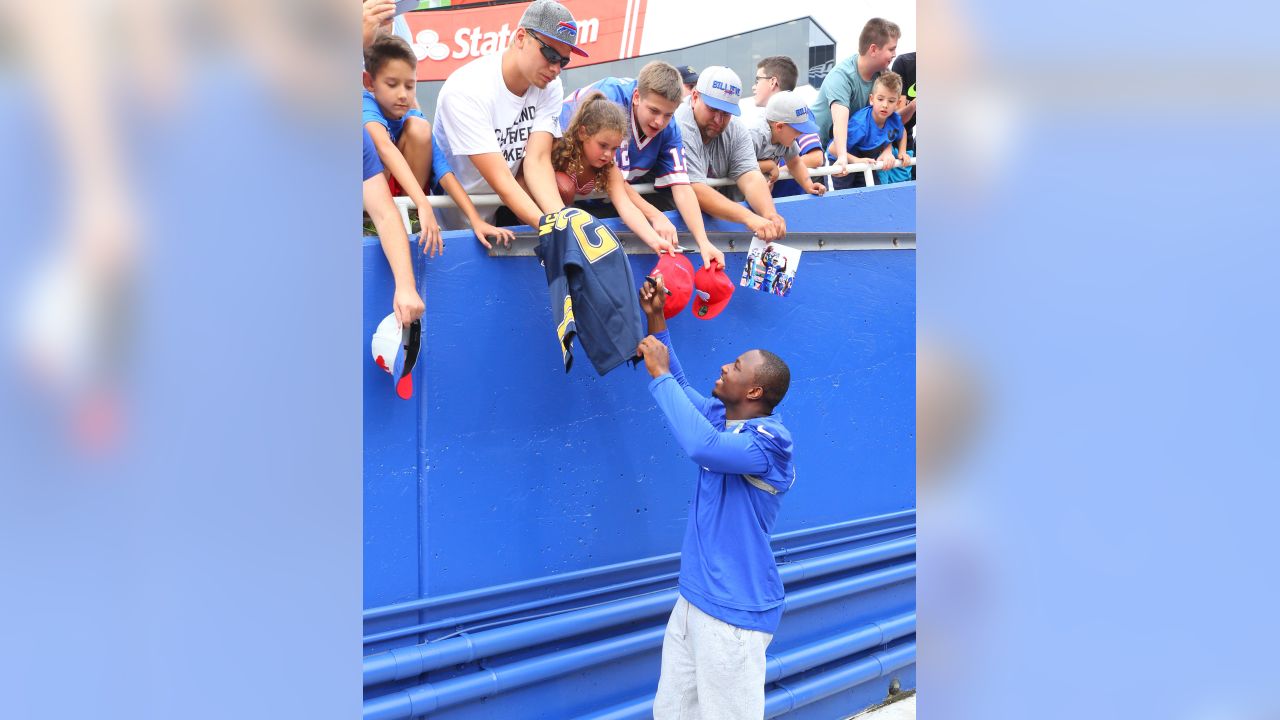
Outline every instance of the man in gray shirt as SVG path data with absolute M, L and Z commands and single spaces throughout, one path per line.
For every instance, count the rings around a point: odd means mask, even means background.
M 675 121 L 679 123 L 684 147 L 688 177 L 703 212 L 720 219 L 745 225 L 763 241 L 780 240 L 786 234 L 785 221 L 776 211 L 767 181 L 759 170 L 749 130 L 735 117 L 740 114 L 738 104 L 741 94 L 741 80 L 730 68 L 712 65 L 701 72 L 696 86 L 687 101 L 676 110 Z M 744 207 L 706 184 L 709 178 L 732 178 L 751 208 Z

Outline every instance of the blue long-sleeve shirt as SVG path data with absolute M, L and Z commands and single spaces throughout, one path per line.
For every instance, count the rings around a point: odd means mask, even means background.
M 669 350 L 671 372 L 654 379 L 649 386 L 679 445 L 701 467 L 681 551 L 680 592 L 687 600 L 711 616 L 738 627 L 774 633 L 781 617 L 784 592 L 769 539 L 780 507 L 780 498 L 795 483 L 791 437 L 778 414 L 726 423 L 724 404 L 717 399 L 703 397 L 687 383 L 666 331 L 655 335 Z

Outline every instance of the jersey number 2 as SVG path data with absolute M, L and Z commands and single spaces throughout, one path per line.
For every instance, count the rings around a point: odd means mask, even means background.
M 560 212 L 556 222 L 556 230 L 563 230 L 567 225 L 571 228 L 578 243 L 588 262 L 593 263 L 612 252 L 620 247 L 619 242 L 605 225 L 597 225 L 594 229 L 595 243 L 584 229 L 585 225 L 593 220 L 590 214 L 578 208 L 568 208 Z

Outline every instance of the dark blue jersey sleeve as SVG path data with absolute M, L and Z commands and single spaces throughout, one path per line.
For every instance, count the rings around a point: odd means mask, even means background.
M 721 432 L 715 429 L 707 418 L 700 413 L 673 375 L 664 373 L 649 384 L 650 391 L 665 416 L 677 441 L 692 461 L 714 472 L 742 474 L 760 474 L 769 470 L 769 461 L 765 453 L 748 433 Z

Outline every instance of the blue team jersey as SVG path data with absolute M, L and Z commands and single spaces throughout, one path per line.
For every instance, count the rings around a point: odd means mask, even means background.
M 881 152 L 886 144 L 896 143 L 904 136 L 905 130 L 900 116 L 896 111 L 890 114 L 883 127 L 877 125 L 872 114 L 873 109 L 869 104 L 851 115 L 848 124 L 847 151 L 859 157 L 866 157 L 871 153 Z M 834 157 L 828 154 L 828 158 L 834 162 Z
M 384 168 L 378 155 L 372 139 L 367 129 L 362 128 L 363 134 L 363 180 L 367 180 L 383 172 Z
M 774 634 L 783 612 L 784 590 L 769 540 L 785 493 L 794 486 L 793 441 L 779 414 L 726 423 L 725 406 L 719 399 L 702 397 L 686 381 L 666 331 L 655 335 L 669 348 L 670 374 L 657 377 L 649 387 L 681 447 L 700 467 L 681 551 L 679 587 L 681 595 L 707 614 L 735 626 Z
M 641 313 L 636 297 L 636 288 L 629 262 L 618 240 L 609 229 L 584 210 L 572 207 L 542 217 L 539 226 L 539 243 L 536 252 L 543 264 L 549 288 L 552 312 L 566 372 L 571 368 L 573 339 L 578 338 L 598 373 L 602 376 L 625 361 L 634 359 L 637 346 L 644 336 Z
M 616 153 L 615 162 L 627 182 L 639 182 L 651 175 L 654 185 L 659 188 L 689 183 L 680 128 L 673 119 L 660 134 L 640 140 L 635 126 L 632 103 L 637 81 L 629 78 L 604 78 L 576 91 L 564 100 L 560 121 L 561 127 L 567 129 L 580 102 L 592 92 L 599 91 L 608 99 L 624 108 L 628 118 L 629 132 Z

